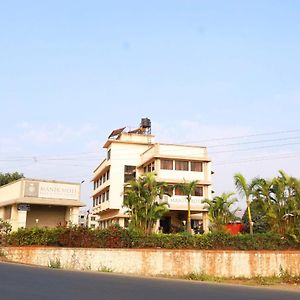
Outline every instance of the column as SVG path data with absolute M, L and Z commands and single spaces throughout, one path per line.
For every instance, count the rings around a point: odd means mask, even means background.
M 203 225 L 203 229 L 205 233 L 208 233 L 209 231 L 209 225 L 208 212 L 202 212 Z

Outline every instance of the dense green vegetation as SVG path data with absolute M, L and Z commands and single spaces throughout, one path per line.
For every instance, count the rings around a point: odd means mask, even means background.
M 253 226 L 254 232 L 266 232 L 270 231 L 284 236 L 289 235 L 298 240 L 300 240 L 300 180 L 289 176 L 283 171 L 279 171 L 279 176 L 268 180 L 261 178 L 254 178 L 251 182 L 251 194 L 250 192 L 251 202 L 250 206 L 253 217 Z M 246 225 L 250 225 L 248 215 L 244 214 L 243 219 Z
M 12 173 L 0 173 L 0 186 L 2 186 L 14 181 L 18 180 L 19 179 L 24 178 L 24 175 L 21 173 L 16 172 Z
M 204 202 L 208 209 L 208 213 L 209 219 L 211 223 L 210 229 L 213 231 L 220 231 L 224 230 L 224 225 L 238 220 L 238 216 L 237 218 L 236 214 L 241 209 L 239 208 L 232 209 L 232 206 L 237 202 L 238 202 L 237 198 L 233 197 L 234 193 L 223 193 L 222 195 L 214 197 L 212 200 L 206 199 Z
M 155 224 L 157 220 L 161 218 L 168 210 L 168 206 L 166 202 L 158 201 L 157 202 L 157 198 L 162 199 L 163 194 L 166 193 L 168 187 L 165 183 L 161 182 L 157 182 L 154 173 L 147 173 L 137 178 L 139 179 L 129 181 L 125 186 L 124 191 L 124 204 L 128 209 L 127 213 L 129 214 L 130 218 L 130 226 L 136 230 L 146 233 L 150 233 L 152 231 Z
M 250 234 L 232 235 L 222 232 L 218 232 L 201 235 L 191 235 L 187 233 L 177 234 L 142 234 L 135 231 L 125 229 L 116 225 L 109 228 L 100 230 L 93 230 L 83 227 L 61 228 L 42 228 L 20 229 L 7 235 L 5 240 L 7 245 L 17 246 L 40 245 L 46 246 L 102 248 L 156 248 L 179 249 L 217 249 L 240 250 L 273 250 L 300 249 L 300 242 L 290 237 L 283 237 L 278 234 L 271 233 L 248 235 Z

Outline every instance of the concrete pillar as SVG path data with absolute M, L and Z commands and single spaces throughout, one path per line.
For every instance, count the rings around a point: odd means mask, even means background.
M 5 210 L 5 208 L 4 207 L 0 207 L 0 219 L 4 220 Z
M 78 225 L 79 209 L 78 207 L 71 207 L 68 209 L 67 207 L 66 212 L 66 222 L 69 224 L 74 225 Z
M 119 218 L 119 225 L 124 228 L 125 226 L 125 218 Z
M 158 233 L 159 231 L 160 224 L 160 220 L 157 220 L 154 226 L 154 230 L 153 228 L 154 233 Z
M 26 226 L 27 215 L 27 211 L 19 211 L 17 208 L 17 204 L 13 205 L 12 204 L 11 213 L 11 218 L 10 222 L 12 226 L 12 231 L 16 231 L 17 229 L 22 227 L 25 228 Z
M 208 212 L 204 212 L 202 213 L 203 223 L 203 229 L 205 233 L 209 232 L 209 223 Z

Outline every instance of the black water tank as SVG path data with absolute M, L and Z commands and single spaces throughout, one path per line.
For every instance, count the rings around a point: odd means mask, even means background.
M 151 128 L 151 120 L 148 118 L 142 118 L 141 121 L 141 127 L 144 128 Z

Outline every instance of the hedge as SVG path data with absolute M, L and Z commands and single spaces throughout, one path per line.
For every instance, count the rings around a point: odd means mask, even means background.
M 281 250 L 300 249 L 300 243 L 297 237 L 285 237 L 272 233 L 264 233 L 254 234 L 253 237 L 248 234 L 232 235 L 223 232 L 198 235 L 190 235 L 186 233 L 176 234 L 157 234 L 143 235 L 136 232 L 127 230 L 118 226 L 113 226 L 107 229 L 93 230 L 83 227 L 61 228 L 42 228 L 20 229 L 7 235 L 5 240 L 7 245 L 16 246 L 41 245 L 46 246 L 72 247 L 95 248 L 154 248 L 177 249 L 201 249 L 210 250 L 214 249 L 233 250 Z

